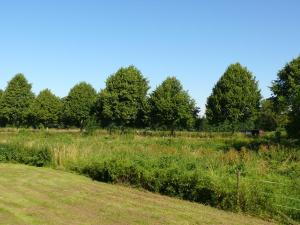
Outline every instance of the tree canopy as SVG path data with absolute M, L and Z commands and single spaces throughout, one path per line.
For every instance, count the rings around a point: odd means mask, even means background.
M 72 126 L 76 126 L 81 128 L 81 130 L 83 129 L 86 121 L 92 116 L 94 108 L 95 103 L 97 98 L 97 94 L 95 89 L 89 84 L 85 82 L 81 82 L 73 87 L 70 91 L 67 97 L 63 100 L 64 106 L 64 119 L 67 124 Z
M 62 102 L 59 97 L 55 96 L 49 89 L 46 89 L 41 91 L 34 101 L 30 108 L 30 115 L 32 119 L 32 123 L 36 126 L 38 126 L 42 125 L 45 127 L 59 127 L 60 117 L 61 119 L 63 105 Z
M 277 79 L 273 83 L 271 89 L 273 92 L 273 98 L 274 102 L 277 107 L 278 113 L 287 115 L 289 119 L 287 126 L 287 130 L 290 136 L 292 136 L 300 138 L 300 122 L 299 118 L 300 112 L 299 108 L 300 106 L 300 56 L 283 66 L 284 68 L 278 72 Z
M 261 96 L 257 80 L 247 68 L 238 63 L 233 64 L 229 66 L 216 84 L 207 100 L 205 117 L 199 117 L 199 111 L 194 100 L 190 96 L 188 92 L 184 90 L 179 80 L 174 77 L 168 77 L 149 95 L 149 82 L 137 68 L 132 66 L 121 68 L 115 73 L 108 77 L 105 88 L 97 94 L 96 90 L 89 84 L 82 82 L 72 87 L 67 96 L 60 99 L 47 89 L 41 91 L 36 98 L 31 90 L 32 86 L 26 79 L 23 74 L 17 74 L 9 82 L 4 91 L 0 90 L 0 126 L 65 127 L 77 127 L 89 129 L 89 128 L 118 126 L 124 127 L 168 129 L 172 131 L 186 129 L 217 131 L 260 128 L 269 131 L 285 127 L 289 135 L 300 139 L 300 56 L 288 63 L 278 72 L 276 80 L 272 82 L 272 97 L 261 101 Z
M 300 56 L 295 59 L 294 59 L 289 63 L 284 66 L 284 68 L 279 71 L 277 75 L 277 80 L 273 81 L 271 89 L 273 93 L 273 98 L 277 105 L 280 106 L 280 110 L 283 111 L 288 110 L 293 104 L 294 99 L 296 98 L 298 94 L 297 89 L 299 89 L 300 83 Z
M 261 101 L 261 106 L 257 121 L 257 127 L 260 129 L 267 131 L 272 131 L 276 130 L 277 127 L 280 127 L 282 122 L 281 121 L 278 114 L 275 112 L 274 108 L 274 102 L 271 100 L 273 99 L 265 99 Z
M 97 109 L 99 117 L 102 121 L 104 125 L 109 125 L 113 123 L 119 126 L 142 126 L 145 122 L 148 108 L 147 101 L 147 93 L 149 89 L 148 81 L 137 68 L 133 66 L 130 66 L 126 68 L 121 68 L 114 74 L 109 77 L 106 82 L 106 87 L 100 92 L 97 103 Z
M 151 95 L 149 100 L 151 108 L 151 112 L 152 124 L 157 127 L 165 127 L 173 131 L 177 128 L 186 129 L 192 128 L 196 120 L 199 109 L 196 107 L 195 102 L 183 88 L 179 80 L 174 77 L 168 77 L 162 84 L 157 87 Z
M 213 89 L 212 93 L 207 101 L 206 108 L 206 116 L 210 124 L 219 125 L 223 123 L 230 123 L 233 130 L 240 128 L 250 128 L 254 126 L 254 122 L 258 113 L 259 109 L 261 96 L 260 91 L 258 88 L 258 84 L 250 71 L 245 67 L 238 63 L 229 66 L 223 75 L 217 83 Z
M 6 124 L 12 125 L 18 127 L 22 125 L 27 125 L 27 119 L 29 111 L 29 107 L 33 102 L 34 98 L 34 94 L 31 90 L 32 86 L 27 81 L 23 74 L 17 74 L 9 81 L 7 86 L 4 92 L 3 92 L 0 104 L 0 111 L 1 121 Z

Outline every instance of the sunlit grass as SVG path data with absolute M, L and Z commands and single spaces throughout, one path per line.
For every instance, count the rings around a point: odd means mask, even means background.
M 171 224 L 181 224 L 221 225 L 225 224 L 238 225 L 253 225 L 257 224 L 270 225 L 274 223 L 261 220 L 240 214 L 236 214 L 222 211 L 210 207 L 153 194 L 148 192 L 140 191 L 131 188 L 95 182 L 82 176 L 46 168 L 36 168 L 22 165 L 6 164 L 0 164 L 0 191 L 1 195 L 0 202 L 0 218 L 1 224 L 11 225 L 36 224 L 52 225 L 65 224 L 140 224 L 160 224 L 164 225 Z

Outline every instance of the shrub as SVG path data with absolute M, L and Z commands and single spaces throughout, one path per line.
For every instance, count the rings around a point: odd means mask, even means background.
M 49 149 L 47 148 L 34 149 L 32 148 L 25 148 L 20 146 L 14 145 L 13 146 L 7 145 L 3 145 L 3 143 L 0 147 L 0 162 L 16 162 L 40 167 L 45 166 L 50 164 L 52 160 L 52 155 Z

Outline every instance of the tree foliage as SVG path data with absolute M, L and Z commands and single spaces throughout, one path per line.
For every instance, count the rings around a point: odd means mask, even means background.
M 130 66 L 126 68 L 121 68 L 114 74 L 109 77 L 106 82 L 106 88 L 101 91 L 98 98 L 97 105 L 97 109 L 99 117 L 102 121 L 104 125 L 109 125 L 113 123 L 119 126 L 141 126 L 145 124 L 147 112 L 149 108 L 147 102 L 147 94 L 149 87 L 148 80 L 144 78 L 142 74 L 138 69 L 133 66 Z
M 298 94 L 293 101 L 291 110 L 288 115 L 289 119 L 289 121 L 287 124 L 287 131 L 290 137 L 294 137 L 295 138 L 300 139 L 300 89 L 297 90 Z
M 3 92 L 0 104 L 0 109 L 1 121 L 6 124 L 12 125 L 18 127 L 27 124 L 27 119 L 29 111 L 30 106 L 34 100 L 34 95 L 31 90 L 32 86 L 27 81 L 23 74 L 17 74 L 10 80 L 4 92 Z
M 265 99 L 261 101 L 261 106 L 257 121 L 257 127 L 260 129 L 267 131 L 275 131 L 277 127 L 279 127 L 281 123 L 279 116 L 276 113 L 274 109 L 274 102 L 271 100 L 273 99 Z
M 289 116 L 289 121 L 287 125 L 287 130 L 290 136 L 296 137 L 300 138 L 300 119 L 299 121 L 300 113 L 300 108 L 299 110 L 300 104 L 300 56 L 286 64 L 284 68 L 278 72 L 277 79 L 273 83 L 271 89 L 273 92 L 273 97 L 274 103 L 277 107 L 278 113 L 279 113 Z
M 254 126 L 254 122 L 256 118 L 259 108 L 261 96 L 260 91 L 258 88 L 258 84 L 251 72 L 247 70 L 247 68 L 238 63 L 229 66 L 223 75 L 217 83 L 213 89 L 211 96 L 208 98 L 206 106 L 206 116 L 210 124 L 219 125 L 223 123 L 230 123 L 233 130 L 239 128 L 250 128 Z
M 173 131 L 176 129 L 187 129 L 192 128 L 196 120 L 199 110 L 196 106 L 195 102 L 183 88 L 179 80 L 174 77 L 169 77 L 160 85 L 156 89 L 151 95 L 149 100 L 151 108 L 151 112 L 152 124 L 157 127 L 165 127 Z
M 3 127 L 5 124 L 5 120 L 4 117 L 3 119 L 4 115 L 1 115 L 2 111 L 0 107 L 0 127 Z M 3 90 L 1 88 L 0 91 L 0 105 L 1 107 L 1 102 L 3 94 Z
M 273 93 L 273 98 L 276 105 L 280 107 L 279 110 L 281 111 L 285 111 L 290 110 L 292 106 L 294 101 L 298 94 L 298 90 L 300 85 L 300 55 L 299 57 L 291 61 L 290 63 L 286 64 L 284 68 L 278 72 L 276 81 L 273 81 L 271 89 Z
M 36 125 L 34 126 L 39 126 L 43 125 L 45 127 L 59 127 L 60 117 L 61 119 L 63 105 L 62 102 L 59 97 L 55 96 L 49 89 L 46 89 L 41 91 L 34 101 L 30 108 L 30 116 L 32 120 L 32 124 Z
M 260 128 L 266 130 L 274 130 L 278 128 L 286 127 L 290 136 L 300 138 L 300 56 L 286 65 L 283 69 L 278 72 L 277 79 L 273 81 L 271 89 L 273 93 L 272 97 L 261 101 L 261 96 L 257 81 L 250 71 L 238 63 L 230 65 L 214 87 L 211 94 L 207 100 L 206 109 L 206 115 L 202 118 L 198 117 L 199 110 L 196 106 L 195 102 L 183 88 L 179 80 L 174 77 L 169 77 L 148 96 L 149 82 L 137 68 L 133 66 L 121 68 L 106 80 L 106 86 L 98 95 L 92 86 L 84 82 L 77 84 L 72 88 L 67 96 L 61 99 L 52 94 L 48 89 L 41 91 L 36 98 L 31 90 L 31 85 L 21 73 L 16 75 L 9 81 L 5 91 L 0 90 L 0 126 L 31 126 L 36 127 L 42 125 L 46 127 L 74 126 L 91 130 L 100 125 L 105 126 L 135 127 L 140 128 L 152 127 L 172 130 L 181 129 L 209 130 L 214 131 L 226 131 L 230 130 Z
M 70 91 L 68 95 L 64 100 L 63 98 L 64 108 L 64 120 L 68 125 L 73 126 L 80 127 L 82 131 L 84 127 L 84 126 L 88 119 L 92 116 L 94 108 L 95 103 L 97 98 L 97 94 L 95 89 L 89 84 L 85 82 L 81 82 L 73 87 Z

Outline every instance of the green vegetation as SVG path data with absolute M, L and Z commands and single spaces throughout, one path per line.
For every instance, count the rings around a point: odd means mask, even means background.
M 286 217 L 295 220 L 300 220 L 299 210 L 299 196 L 300 174 L 299 151 L 297 147 L 285 147 L 285 143 L 279 145 L 274 142 L 272 136 L 261 138 L 247 138 L 241 135 L 197 133 L 178 132 L 177 138 L 163 137 L 164 133 L 144 133 L 144 135 L 137 135 L 133 132 L 122 135 L 116 134 L 109 135 L 106 131 L 100 131 L 90 136 L 81 135 L 77 132 L 48 131 L 38 132 L 23 130 L 17 132 L 0 132 L 1 148 L 0 159 L 7 158 L 2 156 L 7 152 L 6 148 L 32 150 L 51 151 L 51 161 L 46 157 L 39 157 L 45 160 L 44 164 L 50 163 L 52 167 L 84 174 L 96 180 L 112 183 L 122 183 L 154 192 L 179 198 L 206 204 L 222 209 L 233 211 L 240 211 L 265 218 L 274 218 L 280 220 Z M 238 191 L 237 187 L 236 172 L 241 171 L 240 187 Z M 21 161 L 13 158 L 17 163 Z M 30 162 L 24 162 L 30 164 L 35 164 Z M 239 200 L 237 205 L 237 195 Z
M 238 225 L 254 225 L 256 224 L 267 225 L 275 224 L 251 217 L 222 211 L 198 204 L 183 201 L 115 185 L 93 182 L 85 177 L 45 168 L 37 168 L 25 166 L 9 164 L 0 164 L 0 189 L 1 193 L 0 204 L 0 220 L 2 224 L 10 225 L 37 224 L 53 225 L 64 224 L 116 224 L 160 224 L 164 225 L 171 224 L 184 224 L 221 225 L 225 224 Z
M 290 107 L 292 106 L 294 100 L 295 94 L 297 91 L 299 85 L 300 73 L 300 55 L 299 57 L 291 61 L 290 63 L 286 64 L 284 68 L 278 72 L 277 78 L 273 83 L 272 90 L 275 96 L 274 97 L 279 106 L 282 110 L 286 110 Z
M 252 129 L 255 127 L 254 123 L 256 119 L 259 109 L 261 97 L 257 82 L 250 71 L 243 67 L 238 63 L 229 66 L 224 74 L 217 83 L 213 89 L 212 95 L 208 98 L 207 103 L 206 116 L 210 124 L 217 125 L 227 123 L 231 126 L 231 130 L 246 129 Z
M 148 81 L 146 80 L 138 69 L 133 66 L 128 66 L 130 67 L 120 69 L 114 74 L 109 77 L 106 82 L 106 88 L 100 92 L 97 107 L 98 115 L 104 126 L 106 126 L 114 124 L 122 127 L 126 126 L 133 127 L 141 127 L 145 126 L 147 112 L 149 108 L 147 100 L 147 93 L 149 89 Z
M 0 92 L 0 127 L 67 128 L 76 128 L 89 133 L 98 128 L 120 129 L 124 132 L 128 129 L 136 128 L 140 129 L 171 130 L 173 135 L 177 131 L 187 130 L 192 131 L 214 131 L 223 132 L 253 129 L 263 129 L 267 131 L 275 131 L 279 134 L 286 129 L 290 138 L 299 139 L 300 78 L 300 56 L 286 65 L 278 74 L 278 78 L 273 83 L 271 89 L 274 95 L 270 98 L 262 100 L 258 84 L 253 74 L 245 67 L 238 63 L 230 65 L 214 87 L 211 95 L 207 100 L 205 116 L 201 117 L 199 114 L 200 110 L 196 105 L 195 101 L 183 87 L 177 77 L 169 77 L 149 94 L 149 82 L 137 68 L 133 66 L 121 68 L 114 74 L 108 77 L 105 88 L 98 92 L 89 84 L 82 82 L 74 86 L 66 97 L 60 99 L 52 94 L 50 90 L 44 90 L 36 98 L 31 90 L 31 86 L 22 74 L 17 74 L 8 84 L 5 90 Z
M 275 102 L 270 99 L 265 99 L 261 101 L 261 108 L 257 121 L 258 127 L 266 131 L 273 131 L 279 128 L 284 128 L 285 125 L 287 120 L 287 117 L 283 115 L 276 113 L 275 104 Z
M 151 108 L 151 114 L 152 122 L 153 126 L 168 129 L 173 132 L 177 129 L 193 129 L 195 122 L 196 117 L 197 119 L 198 110 L 196 107 L 195 101 L 191 99 L 187 92 L 183 90 L 183 88 L 179 81 L 174 77 L 169 77 L 152 93 L 149 100 Z
M 63 106 L 62 102 L 59 97 L 55 96 L 49 89 L 46 89 L 41 91 L 34 101 L 30 108 L 29 119 L 34 125 L 34 127 L 41 127 L 39 128 L 48 127 L 59 127 L 60 125 L 60 120 Z
M 9 82 L 7 87 L 2 95 L 0 103 L 0 114 L 1 120 L 3 125 L 10 125 L 18 127 L 28 125 L 27 119 L 29 112 L 29 108 L 34 100 L 34 95 L 31 90 L 31 86 L 26 79 L 23 74 L 18 74 Z
M 43 166 L 50 166 L 52 159 L 53 161 L 52 154 L 47 148 L 38 148 L 38 149 L 20 146 L 21 145 L 8 145 L 2 144 L 0 147 L 0 162 L 16 162 L 34 166 L 42 167 Z
M 70 91 L 68 95 L 64 100 L 63 119 L 65 123 L 65 125 L 79 127 L 82 131 L 86 123 L 92 116 L 93 107 L 94 107 L 96 101 L 97 95 L 96 91 L 91 85 L 84 82 L 81 82 L 73 87 Z
M 277 113 L 287 115 L 289 119 L 287 126 L 287 130 L 290 136 L 300 138 L 300 120 L 299 122 L 300 114 L 300 60 L 300 56 L 289 63 L 281 70 L 279 71 L 277 79 L 273 83 L 272 90 L 274 94 L 273 99 L 276 104 L 277 108 Z
M 22 74 L 17 74 L 8 84 L 5 90 L 0 92 L 0 127 L 16 127 L 16 130 L 8 128 L 0 131 L 0 162 L 14 162 L 37 166 L 49 166 L 86 175 L 96 180 L 112 183 L 120 183 L 144 189 L 149 191 L 205 204 L 229 211 L 235 211 L 291 223 L 300 220 L 300 153 L 299 148 L 300 132 L 300 56 L 279 71 L 277 80 L 272 83 L 273 97 L 262 101 L 257 81 L 250 71 L 238 63 L 230 65 L 213 89 L 212 94 L 207 101 L 206 117 L 199 117 L 199 109 L 189 94 L 175 77 L 169 77 L 150 94 L 148 81 L 138 69 L 133 66 L 121 68 L 107 79 L 105 88 L 98 93 L 90 84 L 82 82 L 74 86 L 66 97 L 59 99 L 47 89 L 43 90 L 36 98 L 31 90 L 31 85 Z M 247 137 L 234 131 L 256 128 L 274 132 L 261 137 Z M 64 130 L 48 131 L 48 128 L 80 128 L 81 132 Z M 25 131 L 19 128 L 30 128 Z M 99 129 L 106 128 L 109 132 Z M 171 131 L 172 138 L 167 130 Z M 219 131 L 212 133 L 206 131 Z

